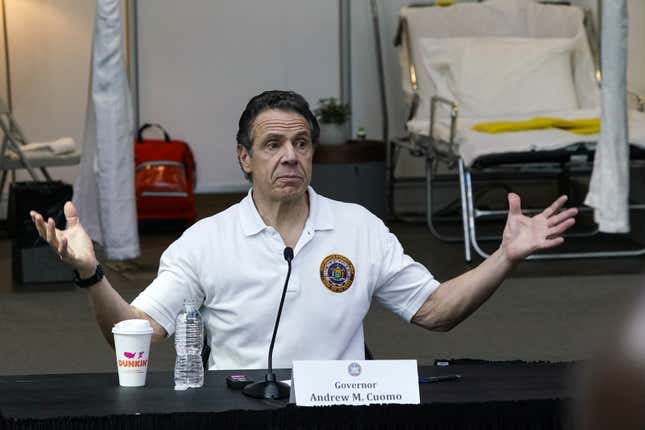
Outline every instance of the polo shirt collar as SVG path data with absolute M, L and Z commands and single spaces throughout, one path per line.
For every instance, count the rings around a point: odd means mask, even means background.
M 306 224 L 309 223 L 314 230 L 330 230 L 334 228 L 334 217 L 328 199 L 321 196 L 315 192 L 313 188 L 309 185 L 308 189 L 309 201 L 309 215 Z
M 329 201 L 316 193 L 311 186 L 308 187 L 309 207 L 309 214 L 305 226 L 309 226 L 314 230 L 329 230 L 334 228 L 334 220 L 332 211 L 329 204 Z M 253 189 L 251 188 L 244 199 L 240 203 L 240 209 L 239 213 L 242 230 L 246 236 L 252 236 L 268 228 L 262 219 L 253 201 L 252 194 Z

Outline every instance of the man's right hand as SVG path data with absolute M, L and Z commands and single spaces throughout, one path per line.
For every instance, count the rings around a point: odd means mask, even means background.
M 71 202 L 67 202 L 64 207 L 64 212 L 66 219 L 66 226 L 64 230 L 57 229 L 53 219 L 44 220 L 41 214 L 31 210 L 30 215 L 41 237 L 49 243 L 62 261 L 78 271 L 82 280 L 94 275 L 98 263 L 91 239 L 81 224 L 75 207 Z M 93 308 L 96 319 L 103 335 L 110 345 L 114 348 L 114 339 L 111 331 L 115 323 L 128 319 L 139 318 L 149 320 L 153 328 L 152 340 L 156 341 L 166 337 L 167 333 L 163 327 L 143 311 L 132 306 L 126 302 L 104 277 L 100 283 L 88 289 L 88 296 Z
M 62 261 L 78 271 L 81 278 L 87 278 L 92 276 L 95 272 L 98 263 L 95 254 L 93 244 L 91 239 L 80 223 L 76 209 L 72 202 L 65 202 L 64 211 L 66 222 L 66 227 L 64 231 L 56 228 L 54 220 L 50 217 L 46 222 L 43 218 L 42 215 L 34 211 L 30 211 L 30 215 L 37 229 L 39 234 L 56 252 Z

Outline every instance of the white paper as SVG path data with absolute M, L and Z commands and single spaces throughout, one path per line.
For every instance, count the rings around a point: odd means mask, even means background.
M 291 402 L 295 402 L 299 406 L 356 405 L 383 404 L 420 404 L 417 365 L 416 360 L 359 360 L 355 361 L 347 360 L 328 360 L 326 361 L 294 361 L 293 365 Z

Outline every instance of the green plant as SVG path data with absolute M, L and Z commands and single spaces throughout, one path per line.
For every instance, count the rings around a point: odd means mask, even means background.
M 344 124 L 348 119 L 351 113 L 349 105 L 340 103 L 334 96 L 329 98 L 325 98 L 319 99 L 319 105 L 317 109 L 315 109 L 315 114 L 321 123 L 332 124 Z

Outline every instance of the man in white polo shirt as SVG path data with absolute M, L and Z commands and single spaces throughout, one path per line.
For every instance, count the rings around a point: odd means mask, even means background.
M 154 329 L 153 340 L 164 338 L 174 333 L 174 321 L 186 298 L 196 299 L 201 305 L 211 349 L 209 369 L 263 368 L 287 269 L 283 254 L 285 247 L 294 248 L 293 268 L 274 351 L 274 367 L 290 367 L 294 359 L 363 359 L 364 353 L 363 320 L 374 297 L 402 318 L 431 330 L 448 330 L 467 317 L 493 293 L 516 263 L 534 251 L 561 244 L 561 234 L 574 223 L 575 209 L 561 210 L 567 198 L 561 197 L 542 213 L 532 218 L 522 215 L 518 195 L 509 194 L 509 214 L 500 248 L 478 267 L 458 277 L 440 284 L 424 267 L 407 256 L 396 238 L 379 219 L 358 205 L 333 201 L 317 194 L 310 186 L 313 153 L 319 136 L 319 126 L 305 99 L 293 92 L 269 91 L 252 98 L 241 117 L 237 136 L 238 158 L 242 169 L 253 187 L 241 202 L 220 213 L 200 221 L 190 228 L 163 253 L 157 278 L 130 304 L 122 299 L 102 274 L 91 241 L 82 227 L 72 203 L 65 204 L 66 230 L 56 230 L 52 219 L 45 222 L 38 213 L 31 214 L 40 233 L 69 265 L 76 270 L 79 285 L 87 287 L 97 320 L 106 339 L 113 345 L 111 329 L 116 322 L 131 318 L 148 318 Z

